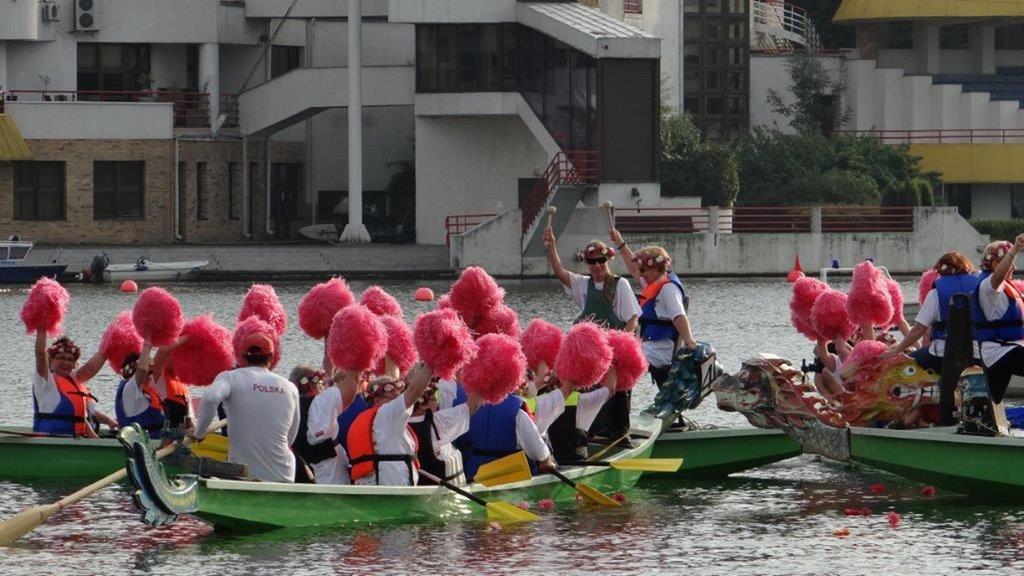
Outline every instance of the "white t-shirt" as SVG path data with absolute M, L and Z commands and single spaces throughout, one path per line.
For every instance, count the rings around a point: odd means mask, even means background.
M 929 333 L 934 323 L 940 320 L 940 313 L 938 295 L 937 290 L 933 289 L 929 291 L 916 316 L 914 322 L 921 325 L 928 327 Z M 945 344 L 943 339 L 932 339 L 929 347 L 929 351 L 933 356 L 940 357 L 944 357 Z M 979 357 L 977 341 L 973 342 L 974 356 Z
M 414 407 L 406 407 L 404 395 L 400 395 L 379 408 L 373 420 L 372 437 L 376 454 L 400 455 L 406 454 L 416 456 L 416 441 L 407 426 Z M 379 484 L 391 486 L 409 486 L 409 471 L 406 462 L 379 462 L 377 468 L 380 475 Z M 357 480 L 355 484 L 366 485 L 378 484 L 376 474 L 372 473 Z M 414 486 L 418 480 L 418 475 L 415 468 L 412 473 Z
M 584 393 L 580 393 L 576 414 L 576 425 L 577 429 L 586 431 L 590 428 L 605 402 L 611 397 L 608 388 L 602 386 L 594 390 Z
M 672 321 L 678 316 L 686 316 L 682 291 L 674 284 L 669 282 L 662 287 L 655 299 L 655 313 L 658 319 Z M 675 342 L 669 338 L 655 341 L 646 340 L 642 341 L 642 350 L 650 365 L 658 367 L 668 366 L 672 363 L 675 347 Z M 642 287 L 646 287 L 646 282 L 641 282 Z
M 428 432 L 431 436 L 432 444 L 436 458 L 445 463 L 445 475 L 449 477 L 456 476 L 450 480 L 457 484 L 465 484 L 465 477 L 461 472 L 463 467 L 462 462 L 461 452 L 452 445 L 453 441 L 464 434 L 469 430 L 470 420 L 469 408 L 466 403 L 455 407 L 434 411 L 433 416 L 433 426 Z M 410 423 L 423 422 L 424 415 L 410 417 Z
M 528 458 L 538 462 L 545 460 L 550 456 L 550 450 L 533 420 L 529 416 L 525 411 L 519 410 L 516 416 L 515 424 L 516 430 L 517 448 L 522 449 Z
M 453 380 L 440 379 L 438 382 L 438 389 L 440 397 L 438 401 L 438 408 L 441 410 L 452 407 L 457 395 L 457 383 Z
M 307 442 L 312 445 L 335 439 L 338 434 L 337 418 L 344 409 L 341 393 L 337 386 L 332 385 L 315 396 L 307 413 Z M 335 457 L 311 465 L 313 469 L 318 484 L 351 484 L 348 470 L 349 463 L 347 454 L 341 445 L 335 445 Z
M 642 312 L 628 281 L 625 277 L 619 277 L 615 293 L 615 298 L 613 302 L 613 309 L 617 318 L 623 322 L 628 322 L 633 316 L 637 316 Z M 584 310 L 590 277 L 569 272 L 570 284 L 564 287 L 565 291 L 577 305 L 581 312 Z M 597 290 L 603 290 L 604 283 L 594 283 Z
M 294 482 L 295 459 L 290 447 L 297 435 L 300 423 L 299 394 L 294 384 L 262 367 L 244 367 L 223 372 L 215 379 L 203 396 L 199 418 L 196 424 L 196 435 L 201 438 L 216 416 L 218 405 L 223 404 L 229 424 L 230 445 L 228 461 L 248 466 L 250 474 L 257 480 L 275 482 Z
M 140 414 L 150 407 L 150 403 L 149 396 L 144 393 L 133 375 L 124 385 L 121 396 L 121 409 L 127 417 L 134 417 Z
M 52 413 L 57 407 L 60 402 L 61 397 L 52 373 L 53 372 L 48 370 L 47 378 L 42 378 L 38 373 L 34 372 L 33 393 L 38 409 L 39 413 Z M 90 415 L 94 413 L 96 409 L 96 401 L 91 398 L 87 398 L 86 401 L 87 410 Z M 71 373 L 71 377 L 77 381 L 77 370 Z
M 983 313 L 990 322 L 1000 319 L 1005 314 L 1009 307 L 1009 299 L 1005 292 L 1001 289 L 997 291 L 992 286 L 989 277 L 979 283 L 979 302 Z M 981 356 L 985 365 L 991 367 L 1016 346 L 1024 346 L 1024 341 L 1018 341 L 1012 344 L 1003 344 L 996 342 L 982 342 L 981 347 Z
M 565 412 L 565 398 L 560 390 L 557 389 L 540 395 L 536 396 L 535 423 L 537 428 L 541 435 L 546 435 L 548 429 L 559 416 Z

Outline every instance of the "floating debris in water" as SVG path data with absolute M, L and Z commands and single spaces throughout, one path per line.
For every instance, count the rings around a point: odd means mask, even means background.
M 840 538 L 845 538 L 851 535 L 851 531 L 848 527 L 844 527 L 833 531 L 833 535 Z
M 538 508 L 542 510 L 551 510 L 555 508 L 555 502 L 551 499 L 543 499 L 538 502 Z
M 886 486 L 881 483 L 877 483 L 869 486 L 868 491 L 873 494 L 881 494 L 886 492 Z
M 891 511 L 887 514 L 888 518 L 888 522 L 891 528 L 895 528 L 899 525 L 901 521 L 901 517 L 898 513 Z
M 921 489 L 921 495 L 927 497 L 934 497 L 936 493 L 936 490 L 934 486 L 927 486 Z

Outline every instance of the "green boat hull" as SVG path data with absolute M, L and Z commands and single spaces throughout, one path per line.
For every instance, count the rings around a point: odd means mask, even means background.
M 719 478 L 800 455 L 802 451 L 800 444 L 780 430 L 749 428 L 681 431 L 668 430 L 658 437 L 652 453 L 652 458 L 683 458 L 685 464 L 673 475 L 661 475 L 644 477 L 654 479 L 666 476 L 674 478 L 693 479 Z
M 460 517 L 486 517 L 483 508 L 442 487 L 332 486 L 249 482 L 213 479 L 201 479 L 198 486 L 198 516 L 223 531 L 250 532 L 278 529 L 335 528 L 357 527 L 372 524 L 386 524 L 445 520 Z M 531 502 L 550 498 L 557 504 L 572 504 L 575 500 L 575 490 L 549 475 L 540 475 L 529 480 L 489 488 L 474 483 L 464 488 L 488 501 Z M 642 472 L 617 470 L 604 466 L 573 467 L 563 471 L 566 476 L 608 493 L 634 487 Z M 608 459 L 650 457 L 661 422 L 650 418 L 636 418 L 633 431 L 645 437 L 636 447 L 621 451 Z
M 30 482 L 35 481 L 72 481 L 93 480 L 107 475 L 125 466 L 125 450 L 116 439 L 55 438 L 45 437 L 28 437 L 0 434 L 0 481 Z M 31 432 L 31 429 L 17 428 L 18 431 Z
M 900 430 L 853 428 L 850 432 L 850 445 L 852 460 L 914 480 L 980 499 L 998 501 L 1024 501 L 1024 438 L 1016 437 L 993 438 L 957 435 L 952 428 Z

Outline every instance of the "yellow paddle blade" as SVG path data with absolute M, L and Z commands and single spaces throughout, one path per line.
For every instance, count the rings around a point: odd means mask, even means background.
M 683 463 L 683 459 L 679 458 L 652 458 L 650 459 L 625 459 L 609 462 L 612 468 L 623 470 L 669 473 L 673 473 L 679 470 Z
M 616 507 L 622 506 L 619 502 L 606 495 L 593 487 L 577 482 L 575 487 L 577 492 L 586 500 L 589 502 L 603 506 Z
M 524 452 L 520 451 L 513 454 L 487 463 L 479 467 L 473 481 L 488 487 L 532 479 L 532 474 Z
M 540 517 L 528 511 L 504 501 L 498 501 L 494 502 L 488 502 L 486 506 L 487 518 L 501 522 L 521 522 L 538 520 Z
M 220 461 L 226 461 L 230 442 L 228 437 L 218 434 L 209 434 L 200 442 L 190 446 L 193 453 L 199 457 L 206 457 Z
M 27 509 L 19 513 L 0 524 L 0 545 L 10 545 L 26 534 L 32 531 L 43 523 L 56 512 L 60 509 L 52 504 Z

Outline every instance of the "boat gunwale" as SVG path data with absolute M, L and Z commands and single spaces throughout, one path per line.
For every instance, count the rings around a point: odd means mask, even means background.
M 772 428 L 742 427 L 731 428 L 723 427 L 722 428 L 687 430 L 679 430 L 675 431 L 669 430 L 664 431 L 657 439 L 657 441 L 670 441 L 681 440 L 687 438 L 700 438 L 704 439 L 723 438 L 734 438 L 759 436 L 787 436 L 783 430 Z
M 855 427 L 849 427 L 852 436 L 865 436 L 887 438 L 903 440 L 926 439 L 930 441 L 954 444 L 970 444 L 1000 446 L 1024 445 L 1024 437 L 1015 436 L 1003 437 L 993 437 L 958 434 L 955 426 L 909 429 L 890 429 Z
M 123 449 L 121 443 L 115 438 L 93 438 L 62 436 L 23 436 L 0 433 L 0 444 L 21 444 L 52 446 L 85 446 Z M 0 426 L 3 430 L 28 434 L 34 434 L 32 427 L 14 426 Z

